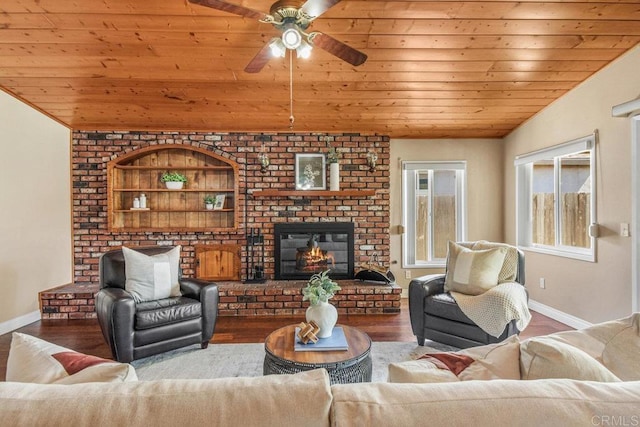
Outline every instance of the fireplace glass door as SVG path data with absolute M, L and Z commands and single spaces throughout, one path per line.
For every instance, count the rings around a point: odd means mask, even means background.
M 330 278 L 335 279 L 348 279 L 353 278 L 353 260 L 354 256 L 353 247 L 353 223 L 297 223 L 295 224 L 276 224 L 274 229 L 275 239 L 275 278 L 280 280 L 295 279 L 307 279 L 313 274 L 326 270 L 330 270 Z

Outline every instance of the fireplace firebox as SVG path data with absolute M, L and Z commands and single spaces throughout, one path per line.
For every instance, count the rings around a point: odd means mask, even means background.
M 275 272 L 275 280 L 282 280 L 309 279 L 312 274 L 331 269 L 330 275 L 332 279 L 352 279 L 354 274 L 354 223 L 280 223 L 274 225 Z

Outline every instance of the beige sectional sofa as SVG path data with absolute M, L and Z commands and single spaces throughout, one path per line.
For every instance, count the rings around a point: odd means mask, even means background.
M 543 346 L 531 345 L 531 341 L 510 341 L 499 347 L 476 348 L 474 352 L 454 356 L 467 362 L 467 367 L 450 375 L 432 359 L 400 363 L 390 369 L 390 380 L 407 379 L 413 374 L 419 383 L 368 383 L 330 386 L 327 371 L 319 370 L 292 375 L 201 380 L 130 381 L 131 376 L 123 372 L 117 382 L 101 382 L 70 384 L 73 375 L 61 378 L 67 384 L 0 383 L 0 425 L 23 426 L 191 426 L 209 425 L 230 426 L 412 426 L 424 425 L 445 426 L 640 426 L 640 376 L 638 316 L 575 332 L 555 334 L 542 340 Z M 501 369 L 510 356 L 525 370 L 528 378 L 548 374 L 561 376 L 563 371 L 570 376 L 605 375 L 597 381 L 586 378 L 502 379 L 500 375 L 516 376 L 512 360 L 507 369 Z M 595 368 L 585 373 L 577 366 L 560 369 L 553 364 L 590 364 L 586 354 L 610 374 Z M 559 351 L 547 341 L 561 342 Z M 584 347 L 567 350 L 563 345 Z M 523 353 L 515 352 L 516 345 Z
M 600 383 L 558 379 L 527 381 L 502 380 L 457 382 L 442 384 L 413 384 L 369 383 L 329 386 L 327 371 L 318 370 L 293 375 L 203 380 L 171 380 L 116 383 L 89 383 L 69 385 L 50 385 L 15 383 L 0 383 L 0 424 L 10 426 L 225 426 L 417 426 L 421 425 L 560 426 L 637 425 L 640 421 L 640 382 Z M 614 417 L 619 424 L 606 424 Z

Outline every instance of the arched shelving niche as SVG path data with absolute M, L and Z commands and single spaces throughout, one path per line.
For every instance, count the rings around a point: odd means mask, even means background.
M 108 192 L 108 217 L 109 228 L 111 232 L 178 231 L 232 231 L 238 228 L 238 167 L 235 162 L 207 150 L 180 145 L 156 145 L 137 150 L 109 162 L 107 166 Z M 186 176 L 187 181 L 183 188 L 178 190 L 168 190 L 161 179 L 164 172 L 178 172 Z M 215 209 L 209 210 L 205 208 L 204 197 L 209 195 L 224 201 L 216 205 Z M 141 194 L 146 194 L 146 209 L 134 208 L 134 198 L 140 198 Z

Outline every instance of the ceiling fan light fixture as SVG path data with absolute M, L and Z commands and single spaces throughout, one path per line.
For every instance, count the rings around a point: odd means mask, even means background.
M 306 59 L 310 57 L 313 47 L 307 42 L 303 40 L 302 41 L 300 45 L 296 50 L 297 56 L 299 58 Z
M 285 47 L 292 50 L 297 49 L 301 45 L 302 41 L 302 35 L 294 23 L 288 23 L 283 27 L 284 29 L 282 36 L 282 41 Z
M 271 51 L 272 56 L 277 57 L 285 57 L 286 52 L 286 48 L 281 39 L 277 38 L 275 38 L 269 43 L 269 47 Z

